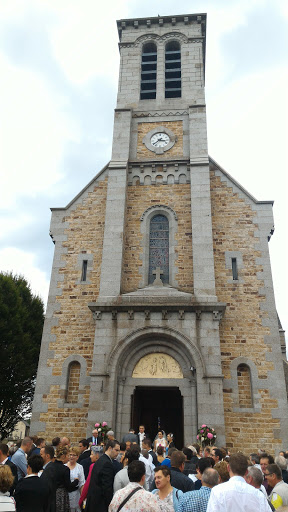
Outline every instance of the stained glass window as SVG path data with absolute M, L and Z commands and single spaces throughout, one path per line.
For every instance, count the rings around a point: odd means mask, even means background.
M 150 226 L 149 251 L 149 272 L 148 283 L 151 284 L 155 281 L 156 274 L 152 272 L 159 266 L 162 272 L 160 276 L 163 284 L 169 284 L 169 220 L 163 215 L 158 214 L 151 219 Z

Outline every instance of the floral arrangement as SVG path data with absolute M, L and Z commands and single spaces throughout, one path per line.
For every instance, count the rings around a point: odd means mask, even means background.
M 204 424 L 198 429 L 197 434 L 197 439 L 201 444 L 203 446 L 209 445 L 213 445 L 215 443 L 216 437 L 216 433 L 214 429 L 207 426 L 207 425 Z
M 98 431 L 98 437 L 101 443 L 102 441 L 104 444 L 107 440 L 107 432 L 112 429 L 110 429 L 107 424 L 108 423 L 104 421 L 101 423 L 95 423 L 95 427 Z

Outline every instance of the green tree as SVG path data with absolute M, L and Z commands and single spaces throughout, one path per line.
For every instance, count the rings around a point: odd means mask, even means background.
M 17 276 L 10 273 L 0 273 L 0 439 L 7 437 L 22 416 L 28 413 L 31 409 L 38 363 L 44 319 L 44 304 L 40 297 L 33 295 L 29 284 L 23 276 Z

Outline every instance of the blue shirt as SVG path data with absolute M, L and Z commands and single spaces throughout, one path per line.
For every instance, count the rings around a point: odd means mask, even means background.
M 211 488 L 204 486 L 202 486 L 199 490 L 187 492 L 180 498 L 179 503 L 178 512 L 206 512 L 209 498 L 210 498 Z
M 17 469 L 18 481 L 25 477 L 27 474 L 27 461 L 25 453 L 20 447 L 14 454 L 12 457 L 11 461 L 17 466 Z

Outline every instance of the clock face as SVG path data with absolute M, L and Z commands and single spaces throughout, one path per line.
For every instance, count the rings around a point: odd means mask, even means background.
M 170 141 L 170 138 L 166 133 L 162 132 L 158 132 L 151 137 L 151 145 L 157 148 L 163 147 L 167 146 Z

